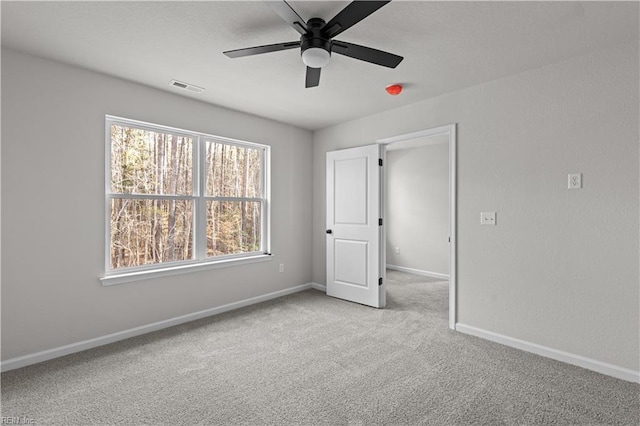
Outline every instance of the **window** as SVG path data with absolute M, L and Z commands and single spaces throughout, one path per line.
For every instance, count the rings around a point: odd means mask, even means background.
M 269 150 L 267 146 L 114 117 L 106 116 L 107 157 L 106 206 L 107 226 L 106 275 L 162 270 L 189 265 L 211 264 L 268 254 L 268 182 L 267 175 Z

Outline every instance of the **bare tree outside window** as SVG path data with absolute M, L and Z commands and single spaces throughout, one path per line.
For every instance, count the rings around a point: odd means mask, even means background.
M 207 201 L 207 233 L 209 237 L 207 245 L 207 256 L 258 251 L 260 246 L 261 206 L 259 202 L 248 200 L 258 198 L 261 193 L 261 158 L 259 150 L 238 146 L 229 145 L 208 141 L 207 146 L 206 169 L 207 174 L 206 183 L 206 190 L 207 196 L 215 197 L 215 201 Z

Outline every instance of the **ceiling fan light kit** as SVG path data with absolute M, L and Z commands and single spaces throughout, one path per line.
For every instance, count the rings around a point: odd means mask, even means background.
M 301 36 L 300 43 L 302 60 L 305 65 L 312 68 L 321 68 L 327 64 L 331 56 L 331 41 L 322 35 L 321 29 L 325 26 L 325 21 L 319 18 L 312 18 L 307 23 L 307 32 Z
M 299 42 L 288 42 L 240 49 L 222 52 L 228 57 L 235 58 L 291 49 L 300 47 L 302 60 L 307 67 L 305 84 L 306 88 L 319 86 L 320 71 L 329 61 L 333 52 L 356 59 L 391 68 L 395 68 L 403 59 L 403 57 L 386 52 L 371 48 L 333 39 L 336 36 L 367 17 L 391 1 L 353 1 L 327 23 L 322 18 L 312 18 L 306 23 L 285 0 L 266 1 L 267 5 L 301 35 Z
M 302 52 L 302 60 L 305 65 L 312 68 L 321 68 L 325 66 L 330 60 L 330 54 L 327 50 L 320 48 L 316 47 L 312 47 L 307 49 Z

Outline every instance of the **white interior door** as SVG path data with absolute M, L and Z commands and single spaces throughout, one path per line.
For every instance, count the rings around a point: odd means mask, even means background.
M 327 295 L 378 308 L 384 307 L 386 302 L 384 279 L 384 263 L 380 261 L 384 253 L 381 243 L 382 239 L 381 178 L 381 146 L 377 144 L 360 147 L 327 152 L 327 220 L 326 224 L 327 280 Z

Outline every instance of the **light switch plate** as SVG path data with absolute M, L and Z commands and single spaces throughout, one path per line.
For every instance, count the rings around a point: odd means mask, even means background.
M 580 189 L 582 188 L 581 179 L 581 173 L 571 173 L 569 174 L 568 175 L 568 189 Z
M 496 225 L 496 212 L 481 212 L 481 225 Z

